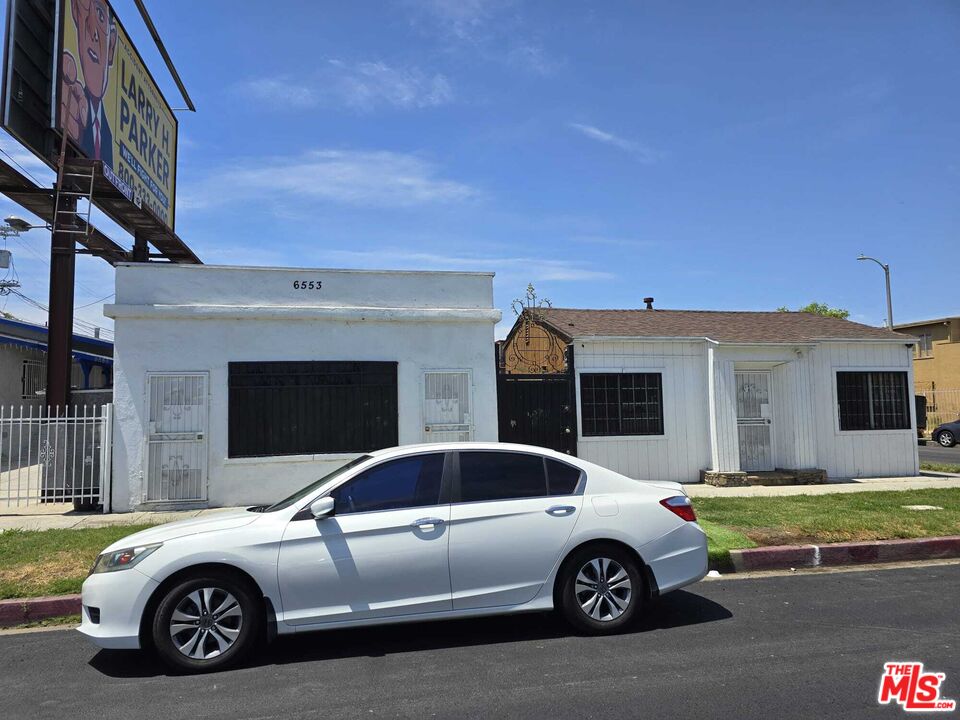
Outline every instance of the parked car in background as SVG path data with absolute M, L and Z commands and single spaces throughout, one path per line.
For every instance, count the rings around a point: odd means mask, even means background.
M 955 421 L 941 424 L 934 429 L 931 435 L 935 442 L 944 447 L 951 447 L 957 444 L 960 434 L 960 419 Z
M 279 503 L 159 526 L 132 535 L 108 547 L 98 558 L 83 587 L 81 632 L 105 649 L 153 647 L 168 664 L 187 671 L 213 670 L 235 662 L 250 651 L 259 636 L 360 625 L 559 609 L 575 629 L 601 635 L 622 630 L 640 615 L 646 600 L 700 580 L 707 573 L 707 544 L 688 497 L 677 483 L 637 481 L 579 459 L 541 448 L 492 442 L 409 446 L 365 454 Z

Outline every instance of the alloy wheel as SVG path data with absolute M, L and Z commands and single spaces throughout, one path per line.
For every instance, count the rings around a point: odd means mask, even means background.
M 609 558 L 602 557 L 592 559 L 581 567 L 576 578 L 574 593 L 582 611 L 593 620 L 604 622 L 615 620 L 625 612 L 631 603 L 633 590 L 629 575 L 621 564 Z
M 950 447 L 954 444 L 954 439 L 953 434 L 948 431 L 945 431 L 939 434 L 938 439 L 939 444 L 944 447 Z
M 233 594 L 217 587 L 205 587 L 190 592 L 179 601 L 172 614 L 169 625 L 170 636 L 174 645 L 181 654 L 194 660 L 208 660 L 222 655 L 233 646 L 240 634 L 243 622 L 243 613 L 240 604 Z

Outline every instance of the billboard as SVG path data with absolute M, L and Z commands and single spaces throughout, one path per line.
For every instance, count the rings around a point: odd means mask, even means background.
M 177 142 L 177 120 L 107 0 L 60 0 L 60 46 L 57 89 L 56 128 L 67 135 L 86 158 L 102 160 L 104 175 L 135 204 L 148 207 L 172 229 L 174 225 Z

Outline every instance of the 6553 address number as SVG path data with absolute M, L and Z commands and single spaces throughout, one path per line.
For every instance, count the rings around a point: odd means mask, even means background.
M 296 290 L 320 290 L 322 287 L 322 281 L 318 280 L 293 280 L 293 288 Z

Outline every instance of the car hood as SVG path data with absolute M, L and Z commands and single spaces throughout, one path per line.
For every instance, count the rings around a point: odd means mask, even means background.
M 189 535 L 231 529 L 250 524 L 262 516 L 258 514 L 244 510 L 210 514 L 200 517 L 179 521 L 164 524 L 129 535 L 108 546 L 103 552 L 113 551 L 136 546 L 164 542 Z

